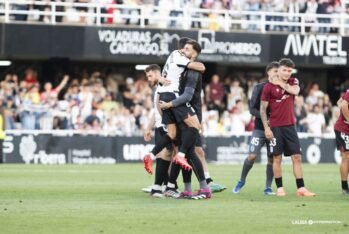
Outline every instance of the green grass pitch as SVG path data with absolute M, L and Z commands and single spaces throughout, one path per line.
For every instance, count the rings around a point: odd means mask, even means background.
M 246 184 L 240 195 L 232 195 L 231 190 L 239 177 L 241 165 L 210 165 L 211 174 L 216 182 L 228 185 L 228 190 L 214 195 L 212 199 L 196 201 L 191 200 L 155 199 L 142 192 L 141 188 L 151 184 L 154 177 L 147 175 L 140 164 L 99 165 L 83 166 L 74 165 L 54 166 L 30 165 L 0 165 L 0 233 L 121 233 L 166 233 L 329 233 L 349 233 L 349 197 L 341 195 L 338 165 L 330 164 L 314 165 L 304 165 L 305 182 L 307 187 L 319 195 L 313 198 L 298 198 L 295 194 L 295 183 L 290 165 L 284 165 L 284 184 L 288 196 L 281 198 L 264 196 L 265 165 L 257 165 L 251 170 Z M 193 186 L 197 187 L 196 179 L 193 177 Z M 310 219 L 314 224 L 309 224 Z

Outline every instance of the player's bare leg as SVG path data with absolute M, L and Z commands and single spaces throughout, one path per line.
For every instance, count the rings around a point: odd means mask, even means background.
M 300 154 L 296 154 L 291 157 L 293 165 L 293 171 L 296 181 L 297 186 L 297 190 L 296 195 L 299 196 L 304 196 L 308 197 L 315 196 L 316 194 L 309 191 L 305 188 L 304 184 L 302 166 L 302 161 L 301 156 Z
M 227 187 L 213 182 L 213 181 L 210 175 L 207 162 L 206 159 L 205 152 L 202 147 L 195 147 L 195 152 L 196 154 L 199 158 L 203 166 L 206 181 L 210 188 L 212 193 L 224 191 Z
M 285 196 L 286 194 L 286 193 L 283 187 L 282 174 L 282 170 L 281 166 L 282 160 L 282 155 L 275 155 L 273 159 L 273 169 L 276 186 L 277 186 L 277 190 L 276 195 L 279 196 Z
M 163 150 L 166 146 L 166 145 L 170 143 L 175 139 L 176 135 L 176 125 L 174 124 L 168 124 L 167 126 L 167 130 L 168 130 L 167 134 L 163 136 L 162 137 L 159 142 L 159 143 L 155 145 L 151 152 L 145 155 L 143 159 L 144 165 L 145 170 L 150 174 L 153 174 L 153 168 L 152 170 L 153 160 L 157 159 L 156 158 L 155 155 L 156 155 Z
M 347 178 L 348 180 L 349 166 L 349 151 L 346 151 L 341 153 L 342 159 L 340 166 L 340 170 L 341 182 L 342 190 L 343 194 L 348 195 L 349 195 L 348 183 Z

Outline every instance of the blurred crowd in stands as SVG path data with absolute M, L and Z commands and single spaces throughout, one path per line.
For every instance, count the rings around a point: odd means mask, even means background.
M 26 4 L 13 4 L 11 7 L 18 10 L 30 10 L 30 14 L 11 14 L 12 20 L 25 21 L 39 21 L 47 23 L 52 22 L 51 17 L 55 17 L 56 22 L 92 24 L 96 22 L 96 18 L 83 15 L 87 13 L 97 13 L 96 7 L 89 7 L 81 5 L 57 5 L 54 11 L 67 13 L 65 16 L 59 15 L 52 16 L 50 2 L 54 2 L 58 4 L 62 2 L 71 3 L 98 3 L 103 5 L 99 12 L 103 14 L 109 14 L 108 17 L 102 17 L 101 24 L 112 24 L 139 25 L 140 21 L 139 17 L 141 13 L 139 7 L 143 7 L 145 16 L 145 25 L 150 25 L 164 27 L 183 27 L 182 23 L 187 23 L 182 20 L 178 21 L 171 19 L 166 22 L 163 20 L 151 20 L 146 17 L 157 15 L 160 16 L 170 16 L 176 18 L 184 15 L 188 9 L 194 8 L 199 9 L 225 10 L 238 12 L 245 11 L 249 11 L 253 12 L 260 11 L 282 13 L 287 13 L 289 16 L 270 16 L 266 15 L 265 21 L 290 22 L 300 22 L 300 18 L 295 16 L 294 13 L 317 14 L 337 14 L 349 12 L 349 6 L 340 0 L 173 0 L 169 1 L 165 0 L 53 0 L 41 0 L 42 4 L 33 3 L 34 1 L 28 0 Z M 197 21 L 193 20 L 189 23 L 192 28 L 208 28 L 212 30 L 222 30 L 226 25 L 224 22 L 226 16 L 222 13 L 216 12 L 195 11 L 190 14 L 193 19 L 204 18 L 212 19 L 212 21 Z M 300 31 L 299 27 L 280 25 L 266 25 L 265 31 Z M 323 17 L 317 17 L 309 16 L 304 19 L 306 23 L 314 22 L 339 24 L 339 19 L 334 19 Z M 259 15 L 251 15 L 233 14 L 229 16 L 232 20 L 237 19 L 242 19 L 256 21 L 262 20 Z M 256 24 L 235 24 L 230 26 L 231 29 L 239 29 L 253 31 L 260 30 Z M 331 32 L 337 32 L 337 28 L 325 27 L 307 27 L 306 31 Z M 115 8 L 107 4 L 116 4 Z M 0 8 L 5 6 L 0 4 Z
M 78 78 L 62 75 L 61 82 L 53 86 L 51 83 L 39 83 L 38 73 L 34 69 L 28 68 L 22 78 L 14 74 L 8 74 L 1 78 L 0 105 L 5 109 L 6 119 L 6 129 L 41 129 L 45 130 L 62 129 L 90 130 L 105 133 L 130 136 L 135 135 L 141 135 L 143 130 L 147 125 L 153 110 L 152 95 L 153 91 L 147 82 L 143 73 L 138 73 L 136 77 L 124 77 L 119 74 L 94 72 L 90 74 L 84 73 Z M 205 135 L 214 136 L 223 136 L 240 135 L 253 129 L 254 121 L 248 110 L 248 103 L 254 87 L 262 78 L 257 76 L 245 78 L 243 72 L 223 78 L 215 73 L 205 84 L 203 88 L 203 130 Z M 295 108 L 298 132 L 307 132 L 317 135 L 333 132 L 333 125 L 339 115 L 339 109 L 331 103 L 329 96 L 320 89 L 317 83 L 302 84 L 302 95 L 296 97 Z M 346 82 L 337 87 L 338 96 L 348 88 L 349 84 Z

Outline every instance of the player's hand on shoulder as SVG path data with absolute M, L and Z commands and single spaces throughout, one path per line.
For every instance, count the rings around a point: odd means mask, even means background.
M 159 81 L 158 82 L 164 86 L 168 86 L 172 83 L 171 82 L 170 80 L 163 77 L 159 78 Z
M 271 83 L 275 85 L 279 85 L 279 86 L 283 84 L 283 80 L 282 82 L 281 78 L 277 77 L 279 76 L 275 76 L 270 79 L 272 80 Z

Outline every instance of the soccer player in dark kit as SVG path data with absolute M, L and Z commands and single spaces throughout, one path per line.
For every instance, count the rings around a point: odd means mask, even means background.
M 239 194 L 246 181 L 246 178 L 251 168 L 252 168 L 257 157 L 261 153 L 261 149 L 265 144 L 267 147 L 268 160 L 266 168 L 266 185 L 264 191 L 264 195 L 276 195 L 272 190 L 271 186 L 273 178 L 273 167 L 272 169 L 273 162 L 273 158 L 270 154 L 269 149 L 269 143 L 264 133 L 264 129 L 260 114 L 260 100 L 263 89 L 267 82 L 262 82 L 257 84 L 253 90 L 251 100 L 249 106 L 250 113 L 255 117 L 255 127 L 253 131 L 251 141 L 249 147 L 249 156 L 245 159 L 242 170 L 240 179 L 232 191 L 234 194 Z M 274 61 L 268 64 L 266 68 L 266 73 L 268 76 L 268 80 L 271 81 L 278 76 L 279 63 Z
M 282 161 L 282 153 L 286 156 L 291 156 L 293 167 L 293 171 L 296 181 L 297 188 L 296 195 L 299 196 L 306 196 L 308 197 L 315 196 L 315 193 L 311 192 L 305 188 L 304 184 L 301 157 L 301 150 L 298 136 L 295 127 L 294 100 L 296 95 L 298 95 L 300 91 L 299 82 L 297 78 L 291 78 L 292 72 L 295 66 L 294 62 L 290 59 L 284 58 L 279 61 L 280 66 L 278 70 L 278 78 L 272 81 L 275 84 L 268 83 L 264 86 L 261 98 L 261 104 L 260 111 L 261 117 L 265 131 L 265 137 L 269 140 L 270 152 L 273 157 L 273 169 L 275 180 L 277 187 L 276 196 L 285 196 L 286 193 L 283 187 L 281 163 Z M 268 122 L 267 111 L 268 106 L 269 108 L 270 117 Z

